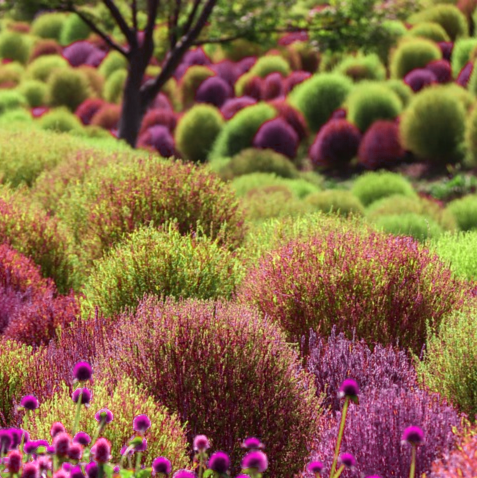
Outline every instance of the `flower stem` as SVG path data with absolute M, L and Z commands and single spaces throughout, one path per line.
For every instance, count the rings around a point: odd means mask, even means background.
M 136 462 L 135 469 L 135 473 L 137 473 L 140 468 L 141 457 L 142 453 L 140 452 L 138 452 L 136 456 Z
M 81 408 L 82 396 L 82 391 L 78 396 L 78 400 L 76 410 L 73 427 L 72 432 L 73 437 L 76 433 L 77 428 L 78 426 Z
M 344 433 L 346 418 L 349 405 L 350 397 L 346 396 L 342 412 L 340 425 L 334 455 L 333 463 L 331 468 L 330 477 L 333 478 L 336 468 L 338 460 L 340 448 Z
M 199 453 L 199 466 L 198 477 L 201 478 L 202 478 L 203 468 L 203 452 Z
M 416 446 L 414 445 L 412 445 L 412 453 L 410 470 L 409 474 L 409 478 L 413 478 L 415 477 L 416 459 Z
M 104 465 L 105 464 L 101 463 L 99 464 L 98 465 L 98 478 L 103 478 L 104 476 Z
M 337 471 L 335 475 L 330 475 L 330 477 L 335 478 L 339 478 L 343 471 L 345 467 L 343 464 Z

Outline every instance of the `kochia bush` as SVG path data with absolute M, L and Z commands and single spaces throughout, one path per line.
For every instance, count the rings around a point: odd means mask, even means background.
M 26 64 L 30 54 L 30 45 L 25 35 L 8 31 L 3 31 L 0 35 L 0 58 L 16 61 L 22 64 Z
M 85 75 L 81 71 L 70 69 L 72 70 L 61 70 L 52 74 L 49 78 L 48 83 L 48 92 L 50 103 L 53 106 L 57 107 L 64 106 L 73 112 L 90 96 L 90 91 L 88 81 Z

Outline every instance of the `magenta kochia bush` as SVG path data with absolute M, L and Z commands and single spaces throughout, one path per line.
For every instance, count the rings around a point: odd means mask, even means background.
M 225 302 L 207 302 L 192 300 L 178 302 L 148 298 L 141 303 L 135 313 L 124 314 L 105 354 L 105 366 L 120 370 L 137 379 L 157 400 L 179 416 L 182 422 L 188 421 L 188 435 L 190 442 L 196 434 L 203 432 L 210 438 L 215 448 L 231 454 L 234 472 L 238 471 L 241 454 L 240 441 L 249 436 L 259 436 L 266 445 L 271 464 L 268 476 L 277 478 L 286 469 L 290 476 L 302 470 L 308 455 L 308 446 L 315 436 L 319 410 L 312 376 L 301 369 L 297 352 L 290 348 L 282 331 L 268 319 L 264 319 L 252 308 Z
M 437 82 L 437 78 L 433 71 L 429 69 L 425 68 L 418 68 L 413 70 L 406 74 L 403 81 L 415 92 L 419 91 L 425 87 Z
M 253 140 L 252 146 L 263 149 L 271 149 L 292 159 L 296 156 L 299 140 L 297 133 L 283 118 L 275 118 L 264 123 L 258 130 Z
M 416 475 L 420 477 L 423 473 L 429 473 L 433 461 L 452 450 L 456 438 L 452 428 L 460 426 L 460 418 L 456 411 L 444 402 L 438 394 L 431 394 L 422 390 L 406 390 L 398 387 L 386 388 L 380 386 L 359 395 L 359 406 L 350 406 L 347 416 L 342 449 L 353 454 L 357 462 L 357 472 L 362 476 L 377 475 L 383 477 L 391 476 L 404 477 L 409 476 L 411 457 L 408 444 L 401 444 L 403 432 L 408 426 L 419 426 L 424 432 L 425 442 L 417 448 Z M 323 431 L 317 443 L 313 456 L 324 462 L 324 469 L 329 471 L 333 456 L 333 451 L 330 445 L 336 438 L 340 421 L 340 412 L 335 415 L 329 411 L 321 420 Z M 343 473 L 343 477 L 357 476 L 347 471 Z
M 427 325 L 433 330 L 449 312 L 457 308 L 463 303 L 465 294 L 470 295 L 468 287 L 453 277 L 450 270 L 435 256 L 409 238 L 389 236 L 355 227 L 328 232 L 317 232 L 309 238 L 294 240 L 280 247 L 263 257 L 255 267 L 251 268 L 238 293 L 241 301 L 257 304 L 261 312 L 276 320 L 286 331 L 289 339 L 297 341 L 304 335 L 308 335 L 310 328 L 321 334 L 329 334 L 334 324 L 349 337 L 354 327 L 358 338 L 393 345 L 398 339 L 401 346 L 411 347 L 418 353 L 425 342 Z
M 230 85 L 222 78 L 216 76 L 214 77 L 210 77 L 201 83 L 195 95 L 195 100 L 198 102 L 211 104 L 219 108 L 224 104 L 227 99 L 231 97 L 233 93 Z
M 318 395 L 324 393 L 323 406 L 334 411 L 340 410 L 340 401 L 336 392 L 343 381 L 348 378 L 354 378 L 359 385 L 361 394 L 365 394 L 371 389 L 386 389 L 397 387 L 407 390 L 417 388 L 417 379 L 415 370 L 409 358 L 405 352 L 391 346 L 384 347 L 378 344 L 371 350 L 364 341 L 352 340 L 347 339 L 342 332 L 337 335 L 334 327 L 330 336 L 327 340 L 311 331 L 309 346 L 310 352 L 306 362 L 306 369 L 314 375 Z

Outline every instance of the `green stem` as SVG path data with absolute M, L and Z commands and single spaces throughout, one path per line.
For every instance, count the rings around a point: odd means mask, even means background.
M 135 473 L 137 473 L 139 468 L 140 468 L 140 464 L 141 458 L 142 453 L 140 452 L 139 451 L 136 455 L 136 460 Z
M 338 460 L 340 448 L 344 433 L 346 418 L 350 400 L 350 396 L 346 396 L 342 412 L 340 426 L 336 444 L 333 461 L 330 474 L 330 477 L 333 478 L 336 468 Z
M 103 478 L 104 476 L 104 464 L 102 463 L 100 464 L 98 464 L 98 478 Z
M 82 400 L 82 392 L 81 392 L 78 397 L 78 399 L 75 416 L 72 432 L 73 437 L 76 433 L 77 428 L 78 426 L 81 408 Z
M 339 468 L 334 476 L 332 475 L 330 475 L 330 477 L 335 478 L 339 478 L 343 471 L 345 467 L 344 465 L 340 465 L 342 466 Z
M 92 445 L 95 443 L 104 427 L 104 425 L 101 421 L 97 428 L 96 432 L 91 442 L 91 446 Z
M 199 454 L 199 470 L 198 477 L 201 478 L 203 478 L 202 477 L 203 469 L 202 471 L 203 465 L 203 454 L 201 451 Z
M 416 459 L 416 446 L 414 445 L 412 445 L 412 451 L 411 464 L 410 469 L 409 478 L 413 478 L 415 477 Z

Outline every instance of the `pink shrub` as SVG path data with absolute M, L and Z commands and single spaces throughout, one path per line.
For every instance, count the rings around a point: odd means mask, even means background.
M 138 143 L 138 147 L 157 151 L 163 157 L 167 158 L 175 155 L 175 143 L 170 131 L 166 126 L 160 125 L 153 125 L 147 129 L 139 136 Z
M 204 80 L 200 85 L 195 94 L 195 100 L 200 103 L 206 103 L 211 104 L 219 108 L 223 105 L 225 101 L 233 95 L 232 89 L 226 81 L 216 76 L 214 76 Z
M 243 74 L 249 71 L 256 62 L 257 58 L 252 56 L 250 57 L 246 57 L 236 63 L 239 73 L 239 74 Z
M 63 56 L 73 67 L 77 67 L 83 64 L 85 64 L 90 54 L 96 50 L 94 46 L 90 43 L 86 41 L 78 41 L 64 48 L 63 52 Z
M 92 119 L 97 112 L 106 104 L 104 100 L 97 98 L 88 98 L 79 106 L 75 112 L 76 116 L 78 116 L 84 125 L 89 125 Z
M 298 70 L 300 71 L 294 71 L 286 78 L 285 83 L 285 90 L 286 94 L 290 93 L 294 88 L 294 87 L 311 77 L 311 73 L 310 73 L 306 71 Z
M 177 116 L 173 111 L 165 109 L 153 109 L 148 111 L 144 117 L 141 125 L 140 134 L 142 134 L 151 127 L 159 125 L 164 126 L 173 134 L 177 124 Z
M 218 63 L 209 66 L 216 74 L 219 77 L 228 83 L 230 87 L 233 87 L 237 79 L 241 73 L 239 70 L 237 65 L 233 62 L 229 60 L 225 60 Z
M 31 52 L 29 61 L 31 62 L 37 58 L 41 56 L 48 55 L 62 55 L 62 48 L 55 40 L 51 39 L 41 39 L 36 43 Z
M 121 112 L 121 108 L 119 105 L 111 104 L 104 104 L 94 115 L 91 120 L 91 125 L 98 126 L 105 129 L 109 130 L 113 130 L 117 128 L 119 123 Z
M 453 50 L 454 45 L 453 42 L 437 42 L 438 45 L 441 50 L 443 59 L 448 60 L 446 61 L 451 61 L 451 58 Z
M 225 119 L 228 120 L 232 118 L 237 112 L 246 107 L 257 103 L 257 100 L 254 98 L 246 96 L 241 96 L 243 97 L 233 98 L 226 100 L 221 109 L 221 112 Z
M 173 110 L 170 99 L 163 93 L 159 93 L 154 100 L 151 106 L 152 109 L 162 109 Z
M 271 100 L 283 96 L 285 91 L 284 84 L 284 80 L 281 74 L 277 72 L 268 74 L 262 81 L 261 88 L 261 98 L 264 100 Z
M 255 76 L 247 80 L 243 88 L 243 95 L 251 97 L 257 100 L 261 100 L 262 84 L 262 79 L 256 76 Z
M 414 92 L 418 92 L 425 87 L 437 82 L 437 78 L 435 74 L 430 69 L 422 68 L 416 68 L 405 75 L 404 80 L 403 78 L 404 83 L 408 85 Z
M 106 56 L 107 52 L 98 48 L 95 48 L 87 57 L 84 63 L 86 65 L 96 68 L 98 67 Z
M 305 119 L 302 113 L 292 106 L 285 100 L 277 99 L 270 102 L 270 103 L 278 112 L 281 117 L 294 129 L 298 136 L 300 142 L 304 140 L 309 134 L 307 124 Z
M 293 159 L 296 155 L 299 142 L 298 136 L 294 129 L 282 118 L 274 118 L 274 119 L 267 121 L 260 126 L 253 140 L 253 147 L 264 149 L 271 149 L 291 159 Z
M 449 61 L 445 60 L 436 60 L 426 65 L 425 69 L 429 70 L 429 71 L 433 72 L 436 77 L 438 83 L 447 83 L 452 81 L 452 71 L 451 66 Z
M 459 85 L 465 88 L 466 88 L 472 74 L 473 70 L 473 62 L 468 62 L 461 70 L 459 73 L 457 78 L 455 82 Z

